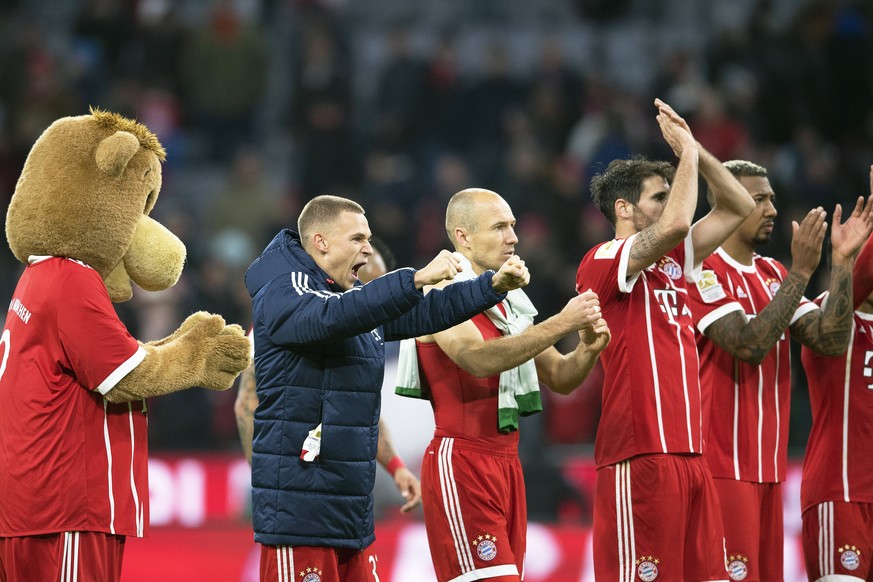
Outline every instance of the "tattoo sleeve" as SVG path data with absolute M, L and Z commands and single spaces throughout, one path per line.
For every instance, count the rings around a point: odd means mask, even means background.
M 712 323 L 705 331 L 706 336 L 739 359 L 755 365 L 760 364 L 788 327 L 799 302 L 806 288 L 808 280 L 790 271 L 772 301 L 754 317 L 747 320 L 738 312 L 733 312 Z
M 805 315 L 791 326 L 791 334 L 807 347 L 822 355 L 838 355 L 844 352 L 847 347 L 851 329 L 853 309 L 852 284 L 852 266 L 834 264 L 831 270 L 831 283 L 826 303 L 822 311 L 817 310 Z
M 651 264 L 673 248 L 668 246 L 668 240 L 656 223 L 650 227 L 645 229 L 638 233 L 632 245 L 629 255 L 631 259 L 648 264 Z

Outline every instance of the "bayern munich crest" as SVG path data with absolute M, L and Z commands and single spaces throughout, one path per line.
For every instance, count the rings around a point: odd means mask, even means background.
M 658 576 L 659 572 L 658 565 L 661 562 L 653 556 L 643 556 L 636 560 L 638 577 L 644 582 L 653 582 Z
M 476 548 L 478 557 L 482 560 L 486 561 L 490 561 L 497 557 L 496 537 L 489 534 L 485 534 L 483 535 L 479 535 L 472 543 Z
M 741 581 L 746 579 L 748 575 L 748 557 L 741 555 L 731 555 L 728 559 L 727 569 L 730 579 L 736 581 Z
M 775 295 L 779 290 L 781 286 L 781 281 L 774 279 L 768 279 L 765 283 L 770 291 L 771 295 Z
M 324 572 L 317 568 L 308 568 L 304 571 L 300 571 L 301 582 L 321 582 L 321 576 Z
M 671 280 L 679 280 L 682 276 L 682 268 L 673 258 L 666 256 L 661 259 L 659 267 Z
M 849 546 L 848 544 L 845 546 L 841 546 L 838 550 L 840 553 L 840 561 L 842 566 L 848 570 L 856 570 L 860 565 L 860 558 L 861 550 L 856 547 L 858 546 Z

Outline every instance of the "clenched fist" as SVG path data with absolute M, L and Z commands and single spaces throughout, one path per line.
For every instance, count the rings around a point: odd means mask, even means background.
M 414 276 L 414 281 L 416 288 L 420 289 L 427 285 L 434 285 L 444 280 L 449 280 L 454 279 L 458 272 L 463 271 L 459 258 L 459 253 L 453 253 L 447 250 L 442 250 L 428 265 L 417 271 Z
M 492 286 L 497 293 L 505 293 L 511 290 L 521 288 L 529 284 L 530 279 L 530 275 L 524 261 L 516 255 L 512 255 L 499 269 L 492 278 Z

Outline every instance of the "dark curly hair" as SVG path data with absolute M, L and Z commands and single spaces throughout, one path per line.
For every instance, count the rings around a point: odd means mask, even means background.
M 612 224 L 616 226 L 615 201 L 622 198 L 633 204 L 637 204 L 643 188 L 643 181 L 653 176 L 659 176 L 671 183 L 676 169 L 669 162 L 657 161 L 651 161 L 641 156 L 630 159 L 621 159 L 613 160 L 602 174 L 595 175 L 592 179 L 590 188 L 593 201 Z

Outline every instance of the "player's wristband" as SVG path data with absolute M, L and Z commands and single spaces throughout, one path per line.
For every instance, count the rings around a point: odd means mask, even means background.
M 399 455 L 395 455 L 386 465 L 386 469 L 393 477 L 398 470 L 405 467 L 405 464 Z

